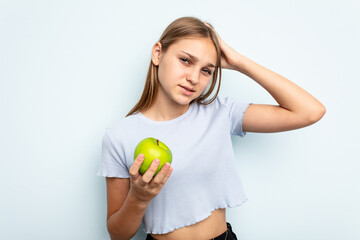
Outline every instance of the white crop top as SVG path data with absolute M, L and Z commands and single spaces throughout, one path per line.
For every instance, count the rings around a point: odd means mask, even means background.
M 144 116 L 140 112 L 121 119 L 111 127 L 106 129 L 102 142 L 102 156 L 97 175 L 103 177 L 130 178 L 129 170 L 134 160 L 134 151 L 137 144 L 143 139 L 149 137 L 157 138 L 168 146 L 172 153 L 172 160 L 173 172 L 159 193 L 149 204 L 142 220 L 144 233 L 164 234 L 180 228 L 194 224 L 210 216 L 212 211 L 219 208 L 235 207 L 244 203 L 247 199 L 244 193 L 240 177 L 237 171 L 234 154 L 232 146 L 231 135 L 245 136 L 246 132 L 242 130 L 243 117 L 246 110 L 251 103 L 244 103 L 234 97 L 227 97 L 223 98 L 218 95 L 210 105 L 202 105 L 196 102 L 191 103 L 187 111 L 178 117 L 168 121 L 154 121 Z

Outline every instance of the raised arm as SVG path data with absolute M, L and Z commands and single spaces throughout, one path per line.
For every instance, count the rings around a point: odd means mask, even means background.
M 246 57 L 239 54 L 236 59 L 235 69 L 240 72 L 248 76 L 259 84 L 269 92 L 278 103 L 280 105 L 255 104 L 251 104 L 248 108 L 244 116 L 243 125 L 243 130 L 249 132 L 278 132 L 296 129 L 308 126 L 320 120 L 326 112 L 325 106 L 314 97 L 296 84 L 276 73 L 258 64 Z
M 325 106 L 303 89 L 294 83 L 278 74 L 258 64 L 246 57 L 240 54 L 224 42 L 216 31 L 209 25 L 203 22 L 215 32 L 218 38 L 222 53 L 221 60 L 221 67 L 227 69 L 236 70 L 248 76 L 259 84 L 264 88 L 272 95 L 279 105 L 257 104 L 251 104 L 245 112 L 243 123 L 243 131 L 248 132 L 278 132 L 296 129 L 308 126 L 320 120 L 326 111 Z

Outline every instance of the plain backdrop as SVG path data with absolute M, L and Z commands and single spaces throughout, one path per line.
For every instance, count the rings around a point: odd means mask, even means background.
M 292 81 L 310 93 L 325 105 L 327 112 L 319 122 L 305 128 L 279 133 L 248 133 L 245 138 L 232 137 L 237 164 L 248 200 L 244 205 L 227 209 L 227 219 L 240 240 L 347 240 L 360 239 L 359 146 L 359 53 L 360 1 L 309 1 L 264 0 L 230 1 L 99 1 L 0 0 L 0 7 L 0 209 L 0 239 L 8 240 L 29 239 L 85 239 L 109 239 L 106 227 L 106 187 L 104 178 L 96 176 L 101 156 L 101 142 L 105 129 L 124 117 L 136 103 L 141 96 L 150 60 L 151 49 L 166 27 L 175 19 L 185 16 L 194 16 L 211 23 L 226 43 L 245 56 Z M 250 78 L 236 71 L 224 70 L 219 96 L 235 96 L 245 101 L 261 104 L 277 104 L 270 94 Z M 146 239 L 141 227 L 133 239 Z

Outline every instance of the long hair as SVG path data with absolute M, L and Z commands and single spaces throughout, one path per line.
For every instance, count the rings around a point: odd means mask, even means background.
M 195 101 L 203 105 L 207 105 L 214 101 L 217 96 L 220 89 L 221 79 L 221 51 L 219 42 L 215 32 L 211 28 L 207 26 L 199 19 L 195 17 L 182 17 L 173 21 L 164 31 L 159 40 L 161 44 L 164 54 L 172 44 L 181 39 L 187 37 L 198 37 L 209 38 L 214 44 L 216 50 L 217 56 L 216 64 L 209 90 L 204 94 L 205 91 L 198 97 L 192 100 L 190 104 Z M 159 87 L 158 74 L 158 68 L 150 59 L 150 63 L 143 91 L 140 99 L 136 105 L 129 112 L 126 117 L 130 115 L 149 108 L 153 104 Z M 207 102 L 202 101 L 212 94 L 216 84 L 218 72 L 219 72 L 219 85 L 215 96 Z M 211 27 L 213 26 L 208 23 Z

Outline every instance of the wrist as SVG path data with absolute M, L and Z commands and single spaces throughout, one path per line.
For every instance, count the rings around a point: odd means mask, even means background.
M 136 193 L 130 190 L 128 195 L 128 199 L 130 203 L 133 203 L 137 205 L 142 207 L 147 208 L 148 204 L 149 206 L 150 201 L 146 200 L 145 200 L 141 198 L 137 195 L 136 194 Z
M 235 70 L 236 70 L 244 74 L 246 74 L 246 63 L 250 60 L 244 56 L 240 54 L 238 54 L 237 58 L 236 56 L 235 65 Z

